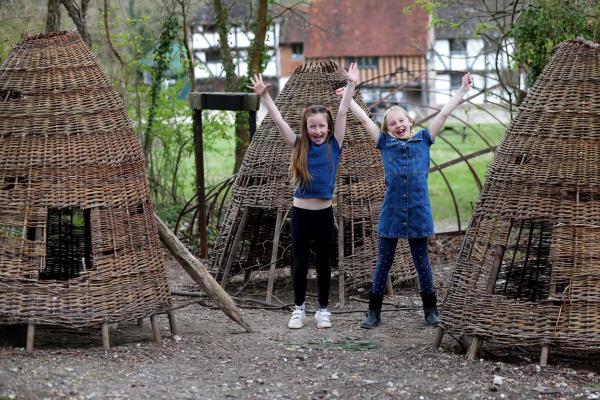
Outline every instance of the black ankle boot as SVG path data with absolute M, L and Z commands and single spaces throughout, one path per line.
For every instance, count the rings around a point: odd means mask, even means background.
M 439 319 L 437 307 L 437 298 L 435 292 L 429 294 L 425 294 L 421 293 L 422 303 L 423 303 L 424 317 L 426 324 L 430 326 L 436 326 L 441 324 L 441 320 Z
M 370 294 L 369 309 L 366 315 L 366 319 L 361 323 L 361 328 L 368 329 L 374 328 L 379 325 L 381 321 L 380 316 L 381 309 L 382 307 L 383 295 L 378 295 L 371 292 Z

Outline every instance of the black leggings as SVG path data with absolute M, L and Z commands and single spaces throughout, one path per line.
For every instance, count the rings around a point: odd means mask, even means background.
M 331 258 L 334 245 L 334 239 L 335 233 L 333 212 L 332 207 L 319 210 L 309 210 L 296 207 L 292 207 L 291 228 L 293 255 L 292 278 L 296 305 L 304 304 L 307 285 L 307 278 L 311 241 L 313 241 L 316 255 L 316 264 L 319 307 L 327 308 L 329 296 L 331 275 Z

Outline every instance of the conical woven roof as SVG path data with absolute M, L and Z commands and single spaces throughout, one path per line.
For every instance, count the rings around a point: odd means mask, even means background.
M 101 69 L 95 57 L 76 32 L 31 36 L 18 43 L 0 68 L 0 323 L 27 322 L 37 324 L 80 326 L 138 318 L 167 309 L 171 304 L 164 264 L 145 173 L 142 152 L 120 98 Z
M 450 285 L 442 316 L 448 329 L 460 331 L 506 344 L 559 346 L 564 349 L 600 349 L 600 44 L 581 41 L 568 41 L 561 44 L 528 95 L 498 148 L 467 233 Z
M 291 150 L 282 139 L 271 117 L 267 116 L 262 122 L 249 147 L 235 181 L 231 203 L 226 215 L 224 224 L 211 256 L 211 269 L 223 274 L 229 260 L 232 275 L 242 270 L 268 269 L 272 259 L 272 247 L 278 210 L 285 213 L 291 208 L 293 191 L 288 170 Z M 347 287 L 364 286 L 370 282 L 376 258 L 377 222 L 385 188 L 381 158 L 371 139 L 357 119 L 350 112 L 337 179 L 336 218 L 343 228 L 343 255 L 339 261 L 340 270 L 345 274 Z M 283 117 L 295 132 L 299 132 L 303 108 L 313 104 L 322 104 L 331 108 L 335 118 L 340 99 L 335 93 L 336 89 L 346 85 L 345 76 L 339 66 L 331 62 L 308 63 L 298 67 L 276 99 L 276 103 Z M 401 242 L 392 272 L 397 282 L 412 279 L 415 275 L 407 243 Z M 291 252 L 289 227 L 284 222 L 279 244 L 277 267 L 289 266 L 291 262 Z M 366 110 L 358 92 L 354 99 Z M 236 246 L 236 234 L 241 225 L 241 229 Z M 248 210 L 244 221 L 244 209 Z

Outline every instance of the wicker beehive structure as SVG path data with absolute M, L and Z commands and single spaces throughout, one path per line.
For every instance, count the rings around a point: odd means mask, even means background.
M 292 188 L 288 172 L 291 150 L 284 142 L 271 118 L 266 116 L 253 138 L 234 183 L 231 202 L 226 214 L 224 224 L 211 255 L 211 268 L 222 277 L 222 285 L 226 284 L 228 277 L 242 272 L 271 271 L 267 296 L 269 300 L 275 269 L 291 265 L 291 241 L 289 226 L 286 222 L 292 203 Z M 370 281 L 376 258 L 377 221 L 384 192 L 383 166 L 378 152 L 359 121 L 350 112 L 337 179 L 337 197 L 335 211 L 339 229 L 338 240 L 339 271 L 343 297 L 344 289 L 365 285 Z M 276 99 L 276 103 L 284 118 L 295 132 L 300 132 L 302 110 L 312 104 L 322 104 L 331 108 L 335 118 L 340 99 L 334 90 L 346 84 L 345 76 L 339 66 L 331 62 L 308 63 L 298 67 Z M 414 278 L 415 274 L 407 243 L 402 243 L 398 248 L 398 254 L 392 272 L 398 282 Z M 354 99 L 366 109 L 357 91 Z
M 446 330 L 465 333 L 474 336 L 468 357 L 474 357 L 481 340 L 489 340 L 502 345 L 534 346 L 542 349 L 541 363 L 546 362 L 549 349 L 553 347 L 576 350 L 600 349 L 600 44 L 577 40 L 562 43 L 531 90 L 505 135 L 488 170 L 488 175 L 462 246 L 442 312 Z
M 90 50 L 76 32 L 61 32 L 28 37 L 17 44 L 0 67 L 0 324 L 54 325 L 78 328 L 140 318 L 169 310 L 171 302 L 162 252 L 146 177 L 142 152 L 120 98 Z

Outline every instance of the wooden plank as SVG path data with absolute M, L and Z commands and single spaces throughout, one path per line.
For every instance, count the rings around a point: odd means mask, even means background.
M 109 327 L 109 326 L 110 325 L 107 322 L 103 323 L 101 327 L 101 331 L 102 343 L 104 350 L 109 351 L 110 349 Z
M 208 92 L 192 92 L 189 97 L 191 107 L 195 110 L 218 110 L 241 111 L 257 111 L 260 106 L 260 100 L 257 94 L 253 93 L 233 92 L 220 93 Z
M 277 213 L 275 229 L 273 242 L 271 259 L 267 291 L 266 300 L 267 304 L 271 304 L 272 293 L 273 289 L 276 269 L 276 264 L 278 253 L 279 242 L 282 222 L 283 216 L 283 210 L 278 210 Z
M 222 289 L 225 289 L 227 285 L 231 268 L 233 261 L 236 255 L 237 257 L 239 243 L 241 239 L 246 223 L 249 211 L 249 207 L 244 207 L 243 213 L 231 247 L 221 282 Z

